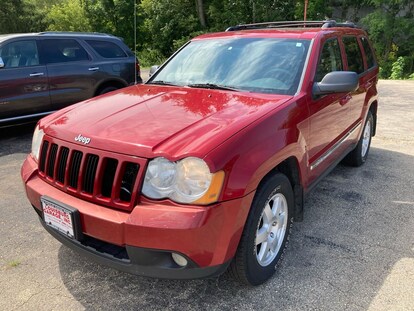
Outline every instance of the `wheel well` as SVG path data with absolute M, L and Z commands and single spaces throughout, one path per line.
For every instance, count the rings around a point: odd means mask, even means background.
M 295 206 L 294 207 L 294 221 L 303 221 L 303 198 L 304 194 L 300 179 L 300 174 L 299 165 L 295 157 L 290 157 L 280 163 L 273 169 L 265 175 L 259 184 L 258 188 L 271 176 L 277 173 L 281 173 L 285 175 L 289 180 L 292 186 L 292 189 L 294 193 Z
M 126 86 L 125 84 L 119 81 L 113 80 L 109 81 L 107 81 L 101 84 L 96 90 L 94 94 L 94 96 L 96 96 L 104 89 L 108 87 L 116 87 L 117 89 L 122 88 Z
M 371 136 L 375 136 L 376 132 L 377 118 L 377 109 L 378 105 L 377 101 L 374 101 L 371 105 L 369 109 L 370 112 L 372 113 L 374 120 L 373 135 Z

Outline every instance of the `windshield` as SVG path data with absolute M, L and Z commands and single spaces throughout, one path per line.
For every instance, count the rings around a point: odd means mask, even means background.
M 302 73 L 310 42 L 309 40 L 302 40 L 271 38 L 228 38 L 224 39 L 218 39 L 196 40 L 191 42 L 180 51 L 160 70 L 147 83 L 196 87 L 200 87 L 267 93 L 292 95 L 296 93 Z

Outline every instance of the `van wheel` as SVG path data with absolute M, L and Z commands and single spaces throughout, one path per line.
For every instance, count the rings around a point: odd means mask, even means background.
M 357 145 L 344 159 L 344 163 L 348 165 L 358 167 L 365 163 L 368 156 L 369 151 L 373 132 L 374 123 L 373 114 L 369 110 L 367 117 L 361 137 Z
M 106 87 L 99 91 L 97 95 L 100 95 L 108 93 L 118 89 L 119 88 L 112 86 L 108 86 L 110 87 Z
M 258 285 L 263 283 L 273 275 L 278 264 L 281 259 L 287 244 L 293 219 L 293 210 L 294 198 L 292 188 L 288 178 L 284 175 L 279 173 L 270 177 L 264 182 L 257 191 L 250 210 L 236 254 L 229 268 L 229 273 L 235 278 L 241 282 L 251 285 Z

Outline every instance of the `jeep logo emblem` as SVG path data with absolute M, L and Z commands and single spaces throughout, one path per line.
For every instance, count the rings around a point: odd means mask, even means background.
M 76 137 L 75 136 L 75 141 L 78 142 L 80 142 L 86 145 L 90 143 L 91 139 L 87 137 L 85 137 L 80 134 Z

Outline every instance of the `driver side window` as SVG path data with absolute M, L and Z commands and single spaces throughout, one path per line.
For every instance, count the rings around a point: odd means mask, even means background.
M 36 41 L 32 40 L 26 40 L 22 41 L 11 42 L 0 49 L 0 55 L 4 63 L 5 68 L 12 68 L 21 67 L 34 66 L 39 65 L 39 61 Z
M 337 38 L 333 38 L 335 39 L 330 39 L 326 41 L 323 47 L 319 61 L 317 69 L 315 78 L 315 82 L 321 82 L 324 76 L 330 72 L 335 71 L 342 71 L 343 67 L 341 53 L 339 45 Z

